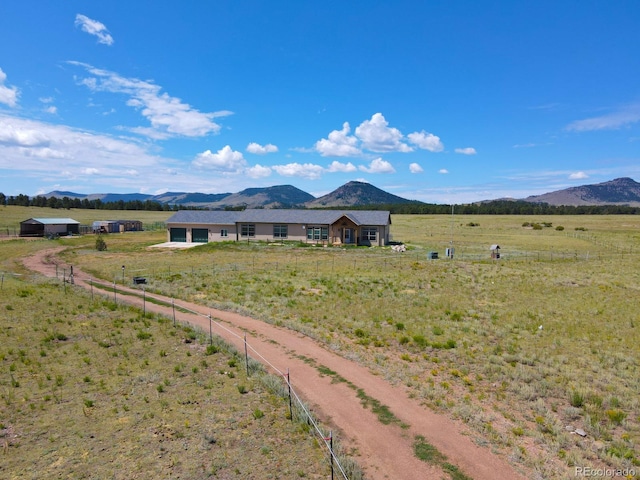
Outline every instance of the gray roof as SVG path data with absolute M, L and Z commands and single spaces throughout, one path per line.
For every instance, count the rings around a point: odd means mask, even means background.
M 279 209 L 247 209 L 243 211 L 179 211 L 168 219 L 166 223 L 222 224 L 249 223 L 266 223 L 330 225 L 345 216 L 358 225 L 386 225 L 391 223 L 389 211 L 332 210 Z
M 237 216 L 242 212 L 235 211 L 210 211 L 188 210 L 180 210 L 170 217 L 166 222 L 167 224 L 171 223 L 192 224 L 210 224 L 235 225 Z
M 20 223 L 29 224 L 40 224 L 49 225 L 76 224 L 81 223 L 71 218 L 31 218 Z

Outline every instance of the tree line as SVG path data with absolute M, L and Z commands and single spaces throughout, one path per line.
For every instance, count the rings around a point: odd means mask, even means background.
M 30 207 L 45 207 L 57 209 L 85 209 L 108 210 L 135 210 L 158 211 L 170 211 L 179 209 L 175 206 L 148 200 L 144 201 L 139 200 L 107 202 L 97 199 L 90 200 L 86 199 L 72 198 L 66 196 L 61 198 L 40 196 L 30 197 L 28 195 L 20 194 L 16 196 L 6 196 L 0 192 L 0 205 L 8 205 Z
M 374 205 L 351 207 L 348 209 L 359 210 L 387 210 L 394 214 L 448 214 L 483 215 L 607 215 L 620 214 L 631 215 L 640 214 L 640 207 L 635 207 L 624 205 L 586 205 L 576 206 L 562 205 L 558 206 L 545 203 L 534 203 L 522 201 L 490 201 L 474 204 L 450 205 L 420 203 L 416 202 L 399 204 Z
M 534 203 L 522 201 L 507 201 L 501 200 L 478 203 L 457 205 L 435 204 L 416 202 L 393 204 L 380 204 L 345 207 L 336 207 L 345 210 L 382 210 L 389 211 L 393 214 L 451 214 L 482 215 L 613 215 L 620 214 L 631 215 L 640 214 L 640 207 L 621 205 L 558 206 L 545 203 Z M 97 199 L 92 200 L 66 197 L 61 198 L 40 196 L 31 197 L 23 194 L 8 197 L 0 192 L 0 205 L 31 206 L 59 209 L 133 210 L 155 211 L 206 210 L 207 208 L 175 204 L 171 205 L 149 200 L 143 201 L 139 200 L 107 202 Z M 225 207 L 226 210 L 243 210 L 247 206 Z

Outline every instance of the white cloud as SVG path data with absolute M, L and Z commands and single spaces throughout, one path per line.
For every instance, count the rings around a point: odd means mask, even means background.
M 410 152 L 414 150 L 403 142 L 403 135 L 398 129 L 388 127 L 388 123 L 381 113 L 375 113 L 370 120 L 366 120 L 359 125 L 355 131 L 355 135 L 361 140 L 363 148 L 374 152 Z
M 439 137 L 424 131 L 411 133 L 407 136 L 410 141 L 417 146 L 422 149 L 427 150 L 433 152 L 440 152 L 444 150 L 444 146 Z
M 19 90 L 15 87 L 10 87 L 4 85 L 6 79 L 6 75 L 0 67 L 0 103 L 4 103 L 10 107 L 14 107 L 17 105 L 17 101 L 19 94 Z
M 80 27 L 82 31 L 95 36 L 98 38 L 98 42 L 109 46 L 113 44 L 114 40 L 105 25 L 98 21 L 91 19 L 86 16 L 81 14 L 77 14 L 75 20 L 75 25 Z
M 290 176 L 300 177 L 313 180 L 321 177 L 324 170 L 321 166 L 313 164 L 305 164 L 291 163 L 284 165 L 277 165 L 272 167 L 277 173 L 283 176 Z
M 574 121 L 565 128 L 570 131 L 576 131 L 611 130 L 618 129 L 633 123 L 640 121 L 640 104 L 633 104 L 614 112 L 600 116 Z
M 278 152 L 278 147 L 272 144 L 268 144 L 263 146 L 257 143 L 253 142 L 247 146 L 246 151 L 250 153 L 264 155 L 262 154 L 273 153 Z
M 56 114 L 57 112 L 57 107 L 53 106 L 49 106 L 44 109 L 44 111 L 47 113 L 52 114 Z
M 580 172 L 571 173 L 568 177 L 569 179 L 574 180 L 579 180 L 589 178 L 589 177 L 585 172 L 579 171 Z
M 193 162 L 193 165 L 199 168 L 223 172 L 238 173 L 244 170 L 246 166 L 246 162 L 241 152 L 233 151 L 229 145 L 227 145 L 215 153 L 208 150 L 197 155 Z
M 170 162 L 150 155 L 136 143 L 104 135 L 99 135 L 88 131 L 0 114 L 0 171 L 13 172 L 25 178 L 31 178 L 54 184 L 60 180 L 77 179 L 90 175 L 94 181 L 103 182 L 106 187 L 117 185 L 134 189 L 139 188 L 139 179 L 129 183 L 130 177 L 123 177 L 123 172 L 134 167 L 145 172 L 145 178 L 150 182 L 157 177 L 158 165 L 162 162 Z M 80 181 L 80 189 L 85 184 Z
M 377 174 L 384 173 L 395 173 L 395 170 L 391 164 L 381 158 L 378 158 L 371 161 L 368 167 L 364 166 L 359 166 L 359 170 L 369 173 Z
M 246 169 L 245 174 L 251 178 L 264 178 L 270 176 L 272 172 L 271 168 L 262 166 L 258 164 L 254 166 Z
M 160 92 L 161 87 L 150 82 L 132 78 L 125 78 L 113 72 L 96 68 L 80 62 L 68 62 L 71 64 L 85 68 L 93 77 L 80 79 L 79 83 L 86 86 L 93 91 L 99 91 L 124 94 L 130 97 L 125 104 L 139 110 L 144 117 L 151 123 L 151 128 L 145 127 L 140 127 L 128 129 L 133 132 L 158 139 L 176 136 L 197 137 L 204 136 L 211 133 L 218 133 L 221 127 L 212 119 L 233 114 L 228 111 L 222 111 L 207 113 L 200 112 L 179 99 Z
M 417 163 L 411 163 L 409 166 L 409 168 L 410 172 L 414 174 L 418 173 L 422 173 L 424 171 L 422 167 Z
M 0 118 L 0 144 L 4 144 L 9 146 L 22 147 L 41 147 L 50 145 L 50 137 L 43 131 L 39 130 L 34 122 L 20 121 L 14 121 L 9 117 Z
M 350 131 L 350 126 L 348 122 L 344 122 L 342 130 L 334 130 L 329 134 L 327 139 L 322 139 L 316 142 L 315 147 L 314 145 L 315 150 L 323 156 L 334 156 L 345 157 L 361 155 L 361 151 L 357 146 L 358 140 L 356 137 L 349 135 Z
M 351 162 L 345 163 L 347 164 L 336 161 L 333 161 L 326 170 L 331 173 L 336 173 L 338 172 L 343 173 L 347 173 L 357 171 L 357 169 Z
M 448 170 L 443 168 L 444 169 L 440 169 L 438 172 L 438 173 L 443 174 L 448 174 L 449 172 Z
M 453 151 L 455 151 L 455 153 L 466 155 L 474 155 L 478 152 L 472 147 L 467 147 L 465 148 L 457 148 Z

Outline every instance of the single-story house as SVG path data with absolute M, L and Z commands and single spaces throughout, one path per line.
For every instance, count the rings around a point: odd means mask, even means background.
M 373 246 L 383 246 L 389 243 L 391 219 L 389 211 L 326 210 L 284 209 L 247 209 L 243 211 L 205 211 L 183 210 L 177 212 L 166 221 L 168 242 L 185 242 L 204 243 L 220 241 L 249 241 L 253 240 L 272 241 L 296 241 L 318 244 L 349 244 Z
M 30 218 L 30 219 L 20 222 L 20 236 L 34 236 L 63 235 L 79 234 L 80 222 L 77 221 L 70 218 Z
M 92 228 L 93 233 L 120 233 L 130 231 L 142 231 L 142 222 L 137 220 L 105 220 L 101 221 L 93 221 Z

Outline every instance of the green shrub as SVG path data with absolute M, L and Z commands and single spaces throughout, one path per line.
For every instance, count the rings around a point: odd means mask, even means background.
M 585 402 L 584 396 L 581 392 L 574 390 L 570 393 L 569 399 L 571 406 L 578 408 L 581 408 L 584 404 L 584 400 Z
M 95 242 L 95 247 L 97 251 L 106 251 L 107 249 L 107 245 L 102 236 L 98 235 Z
M 205 355 L 212 355 L 219 352 L 220 351 L 218 347 L 215 345 L 211 344 L 206 347 Z
M 264 412 L 257 408 L 253 411 L 253 416 L 255 419 L 259 419 L 263 417 L 264 417 Z
M 625 412 L 619 409 L 610 409 L 605 412 L 607 416 L 612 423 L 616 425 L 620 425 L 627 415 Z
M 413 338 L 414 343 L 419 346 L 421 347 L 425 347 L 427 345 L 427 341 L 425 337 L 422 335 L 414 335 Z

